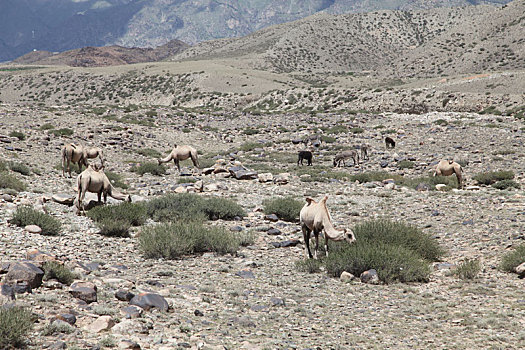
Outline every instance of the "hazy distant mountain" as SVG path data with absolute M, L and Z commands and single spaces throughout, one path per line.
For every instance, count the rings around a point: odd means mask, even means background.
M 175 38 L 190 44 L 211 39 L 242 36 L 267 26 L 296 20 L 322 11 L 333 14 L 381 9 L 417 9 L 448 6 L 457 6 L 484 3 L 507 3 L 509 0 L 284 0 L 235 0 L 220 2 L 216 0 L 0 0 L 0 61 L 12 59 L 33 50 L 52 51 L 63 51 L 88 46 L 120 45 L 130 47 L 153 47 L 162 45 Z

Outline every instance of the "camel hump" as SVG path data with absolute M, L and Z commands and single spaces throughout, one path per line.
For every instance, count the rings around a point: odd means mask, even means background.
M 308 204 L 309 205 L 313 203 L 316 203 L 314 199 L 310 197 L 306 197 L 306 199 L 305 199 Z

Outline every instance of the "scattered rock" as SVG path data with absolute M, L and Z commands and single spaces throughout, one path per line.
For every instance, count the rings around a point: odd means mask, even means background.
M 162 311 L 168 311 L 169 306 L 165 298 L 158 294 L 154 293 L 140 293 L 132 298 L 130 302 L 131 305 L 135 305 L 140 307 L 147 311 L 152 308 L 156 308 Z
M 255 275 L 249 270 L 243 270 L 236 272 L 235 275 L 245 279 L 249 278 L 250 279 L 256 278 L 255 277 Z
M 18 284 L 22 282 L 26 282 L 31 288 L 38 288 L 42 284 L 42 280 L 44 273 L 41 269 L 32 263 L 28 262 L 14 262 L 9 265 L 9 269 L 5 278 L 5 280 L 8 284 L 13 285 Z
M 104 315 L 106 316 L 101 316 L 97 318 L 94 322 L 84 327 L 87 330 L 94 333 L 98 333 L 109 330 L 110 329 L 115 325 L 115 323 L 111 316 L 110 316 Z
M 75 200 L 76 196 L 62 193 L 58 194 L 56 194 L 51 197 L 52 200 L 57 203 L 65 205 L 72 206 Z
M 85 301 L 86 303 L 97 302 L 97 288 L 95 284 L 91 282 L 77 281 L 70 286 L 69 292 L 76 298 Z
M 279 229 L 275 228 L 270 228 L 267 232 L 268 235 L 280 235 L 281 233 L 281 231 Z
M 124 290 L 119 290 L 115 292 L 115 296 L 118 300 L 122 301 L 126 301 L 129 302 L 135 295 L 132 293 L 128 291 Z
M 2 283 L 0 283 L 0 306 L 14 302 L 16 298 L 15 296 L 15 292 L 14 288 L 6 284 Z
M 264 217 L 265 219 L 273 222 L 277 222 L 279 219 L 277 215 L 275 214 L 269 214 Z
M 340 280 L 343 282 L 349 282 L 355 279 L 356 277 L 352 274 L 346 271 L 343 271 L 340 276 Z
M 379 284 L 379 278 L 376 270 L 375 269 L 371 269 L 371 270 L 366 271 L 361 274 L 360 277 L 361 282 L 371 284 Z
M 258 174 L 258 181 L 262 183 L 271 182 L 274 180 L 273 174 L 271 173 L 260 173 L 262 174 Z
M 121 313 L 125 318 L 129 319 L 138 318 L 142 316 L 144 309 L 141 308 L 137 306 L 131 305 L 133 306 L 128 306 L 121 309 Z
M 24 230 L 29 233 L 34 234 L 41 234 L 42 230 L 39 226 L 35 225 L 28 225 L 24 227 Z
M 520 278 L 524 278 L 525 276 L 525 262 L 515 267 L 515 271 L 519 276 Z

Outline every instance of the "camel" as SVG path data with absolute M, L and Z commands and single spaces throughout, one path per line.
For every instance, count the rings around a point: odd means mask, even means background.
M 99 204 L 103 193 L 104 197 L 104 204 L 106 204 L 108 195 L 114 199 L 131 202 L 131 196 L 123 194 L 115 190 L 110 181 L 103 171 L 103 166 L 99 166 L 90 164 L 84 171 L 77 176 L 77 207 L 79 214 L 81 211 L 85 212 L 85 209 L 82 203 L 87 192 L 97 193 Z
M 354 162 L 354 166 L 359 164 L 359 155 L 356 150 L 348 150 L 339 153 L 335 155 L 333 163 L 334 168 L 335 166 L 339 167 L 342 161 L 344 167 L 345 166 L 345 160 L 352 158 Z
M 449 176 L 453 174 L 455 174 L 457 178 L 458 184 L 458 188 L 462 188 L 462 171 L 461 165 L 457 163 L 452 160 L 441 160 L 437 165 L 435 170 L 433 176 Z
M 387 136 L 386 138 L 385 136 L 385 142 L 387 150 L 389 148 L 395 148 L 395 142 L 392 138 Z
M 364 160 L 366 159 L 367 161 L 369 158 L 368 153 L 371 149 L 371 147 L 370 145 L 365 143 L 360 146 L 361 154 L 361 159 Z
M 306 159 L 307 161 L 307 165 L 310 166 L 312 165 L 312 161 L 313 155 L 311 151 L 299 151 L 298 154 L 298 159 L 297 163 L 299 166 L 299 164 L 303 165 L 303 160 Z
M 344 241 L 351 243 L 355 241 L 355 237 L 353 231 L 342 230 L 336 230 L 332 224 L 330 215 L 327 208 L 326 203 L 328 196 L 324 196 L 319 203 L 309 197 L 306 200 L 307 204 L 300 210 L 300 222 L 306 248 L 305 254 L 306 254 L 308 258 L 313 258 L 317 259 L 317 254 L 319 242 L 319 233 L 324 230 L 326 256 L 328 256 L 328 239 L 335 241 Z M 315 241 L 314 257 L 312 255 L 309 244 L 310 239 L 310 235 L 313 230 Z
M 77 145 L 72 143 L 65 145 L 62 149 L 62 161 L 63 175 L 65 178 L 65 169 L 67 163 L 67 170 L 69 174 L 69 177 L 73 177 L 71 175 L 70 163 L 74 163 L 78 164 L 80 173 L 82 170 L 82 165 L 86 166 L 87 169 L 88 164 L 87 159 L 92 159 L 98 157 L 100 158 L 102 166 L 104 166 L 104 161 L 103 154 L 101 149 L 97 147 L 93 148 L 85 148 L 81 145 Z
M 158 159 L 158 164 L 166 163 L 173 160 L 180 173 L 180 166 L 179 162 L 186 159 L 191 158 L 194 166 L 198 168 L 199 167 L 197 151 L 196 149 L 190 146 L 186 145 L 178 146 L 176 144 L 171 152 L 168 156 L 164 158 Z

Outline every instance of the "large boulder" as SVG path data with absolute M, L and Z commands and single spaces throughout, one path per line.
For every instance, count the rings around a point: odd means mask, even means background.
M 95 284 L 91 282 L 77 281 L 72 283 L 69 291 L 74 297 L 84 301 L 87 303 L 96 302 L 97 300 L 97 288 Z
M 42 283 L 42 279 L 45 273 L 41 269 L 34 264 L 30 262 L 14 262 L 10 263 L 8 271 L 6 275 L 5 281 L 11 285 L 15 285 L 19 283 L 26 283 L 31 288 L 38 288 Z

